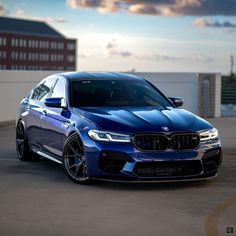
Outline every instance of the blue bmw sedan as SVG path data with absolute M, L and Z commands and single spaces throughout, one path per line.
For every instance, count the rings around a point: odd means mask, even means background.
M 175 181 L 209 179 L 216 176 L 222 157 L 221 145 L 217 129 L 201 118 L 179 107 L 183 105 L 183 99 L 176 97 L 166 97 L 160 90 L 144 79 L 136 76 L 123 73 L 99 73 L 71 72 L 52 75 L 42 80 L 21 102 L 16 123 L 16 148 L 18 158 L 23 161 L 39 159 L 43 157 L 62 164 L 66 173 L 70 179 L 77 183 L 87 183 L 94 179 L 125 181 Z

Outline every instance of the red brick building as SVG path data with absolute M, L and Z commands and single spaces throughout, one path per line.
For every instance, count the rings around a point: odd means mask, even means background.
M 58 32 L 46 23 L 41 21 L 35 21 L 4 17 L 0 17 L 0 69 L 13 70 L 47 70 L 68 71 L 72 71 L 76 70 L 76 40 L 67 38 Z

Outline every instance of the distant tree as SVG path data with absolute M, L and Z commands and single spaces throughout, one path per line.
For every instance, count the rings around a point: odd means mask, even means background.
M 222 82 L 223 84 L 227 84 L 236 83 L 236 74 L 234 73 L 229 74 L 231 75 L 222 75 Z

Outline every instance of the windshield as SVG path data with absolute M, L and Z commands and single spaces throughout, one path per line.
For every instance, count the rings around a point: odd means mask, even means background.
M 150 84 L 145 81 L 139 80 L 109 80 L 89 80 L 71 81 L 71 102 L 72 107 L 97 107 L 120 106 L 164 106 L 162 107 L 170 106 L 170 104 L 165 97 L 164 97 L 154 88 Z

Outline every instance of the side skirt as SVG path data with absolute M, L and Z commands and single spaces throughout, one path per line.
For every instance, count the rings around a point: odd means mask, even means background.
M 40 151 L 36 151 L 37 154 L 45 158 L 60 164 L 61 164 L 63 163 L 59 160 L 45 153 Z

